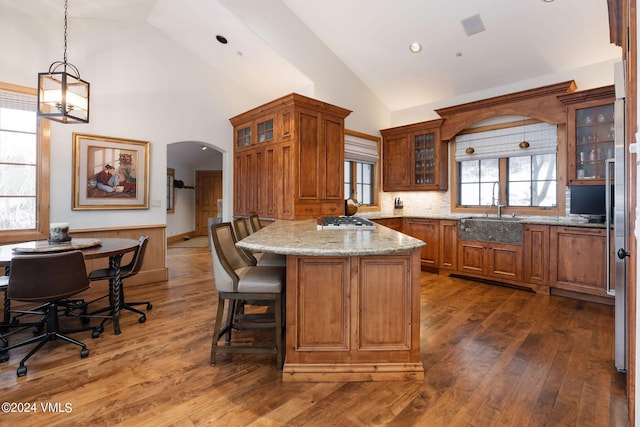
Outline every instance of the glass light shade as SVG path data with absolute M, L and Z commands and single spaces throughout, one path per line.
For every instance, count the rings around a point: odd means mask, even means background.
M 89 123 L 89 92 L 90 84 L 65 71 L 58 72 L 47 72 L 38 74 L 38 116 L 63 123 Z

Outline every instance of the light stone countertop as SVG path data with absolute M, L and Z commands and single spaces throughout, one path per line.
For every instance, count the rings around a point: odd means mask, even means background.
M 316 220 L 277 220 L 254 233 L 237 243 L 239 247 L 256 252 L 274 253 L 286 255 L 311 256 L 352 256 L 387 255 L 404 253 L 426 246 L 423 241 L 398 232 L 384 226 L 376 225 L 375 229 L 358 230 L 344 229 L 318 229 Z

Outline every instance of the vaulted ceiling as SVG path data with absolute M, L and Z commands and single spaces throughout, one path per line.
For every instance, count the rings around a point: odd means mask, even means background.
M 393 0 L 70 0 L 69 11 L 71 18 L 142 21 L 154 26 L 231 79 L 237 79 L 260 92 L 266 79 L 275 93 L 287 93 L 290 86 L 307 84 L 308 80 L 274 38 L 274 30 L 280 23 L 277 16 L 246 11 L 276 5 L 298 19 L 370 89 L 391 112 L 540 77 L 621 58 L 620 49 L 609 42 L 607 0 Z M 63 0 L 2 0 L 0 7 L 15 7 L 40 19 L 62 20 Z M 422 50 L 413 54 L 408 47 L 413 42 L 421 43 Z M 216 35 L 224 35 L 229 42 L 225 45 L 216 41 Z M 295 43 L 297 34 L 292 34 L 290 42 Z

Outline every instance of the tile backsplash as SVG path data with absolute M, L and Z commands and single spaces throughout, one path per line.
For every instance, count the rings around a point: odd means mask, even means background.
M 398 214 L 398 210 L 394 212 L 394 200 L 399 197 L 403 203 L 402 215 L 408 216 L 439 215 L 468 216 L 469 214 L 451 214 L 450 199 L 451 195 L 450 191 L 443 192 L 437 191 L 418 191 L 414 192 L 385 192 L 381 193 L 381 209 L 380 214 L 385 215 L 389 215 Z M 565 203 L 567 214 L 561 219 L 580 222 L 586 219 L 581 216 L 568 214 L 570 203 L 570 191 L 567 187 L 565 194 Z

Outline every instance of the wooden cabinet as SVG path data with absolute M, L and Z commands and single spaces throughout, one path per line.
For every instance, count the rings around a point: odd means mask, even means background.
M 561 101 L 567 105 L 567 169 L 569 185 L 603 185 L 605 178 L 605 165 L 606 159 L 614 157 L 614 139 L 615 135 L 614 112 L 615 91 L 613 86 L 608 86 L 591 90 L 577 92 L 559 97 Z
M 440 126 L 443 120 L 433 120 L 409 125 L 381 130 L 383 137 L 383 191 L 413 191 L 446 190 L 448 183 L 447 169 L 448 161 L 447 144 L 440 139 Z
M 522 262 L 522 249 L 520 245 L 488 242 L 460 240 L 458 243 L 458 270 L 462 273 L 469 274 L 486 278 L 503 280 L 510 283 L 521 281 L 522 277 L 521 260 Z
M 600 296 L 609 297 L 606 293 L 606 268 L 605 264 L 606 246 L 606 230 L 599 228 L 561 227 L 552 227 L 550 235 L 550 286 L 570 291 Z
M 438 245 L 439 247 L 439 261 L 438 266 L 440 269 L 456 271 L 457 269 L 457 234 L 458 220 L 440 220 L 439 230 L 440 228 Z
M 342 215 L 344 211 L 344 119 L 351 111 L 297 94 L 291 94 L 229 119 L 234 127 L 234 214 L 243 216 L 254 213 L 267 218 L 297 219 L 312 218 L 327 215 Z
M 404 233 L 416 238 L 425 242 L 426 246 L 422 247 L 420 251 L 421 267 L 438 268 L 439 264 L 439 242 L 440 238 L 439 233 L 439 220 L 420 219 L 410 218 L 405 218 L 403 226 Z
M 420 356 L 420 273 L 417 249 L 409 253 L 397 255 L 346 257 L 314 257 L 289 255 L 287 261 L 286 326 L 286 355 L 282 381 L 356 381 L 421 380 L 425 376 Z
M 523 247 L 523 282 L 544 286 L 548 286 L 549 274 L 549 242 L 550 226 L 546 225 L 524 224 Z
M 372 220 L 372 221 L 392 229 L 399 232 L 403 232 L 403 218 L 379 218 L 381 219 L 376 219 Z

